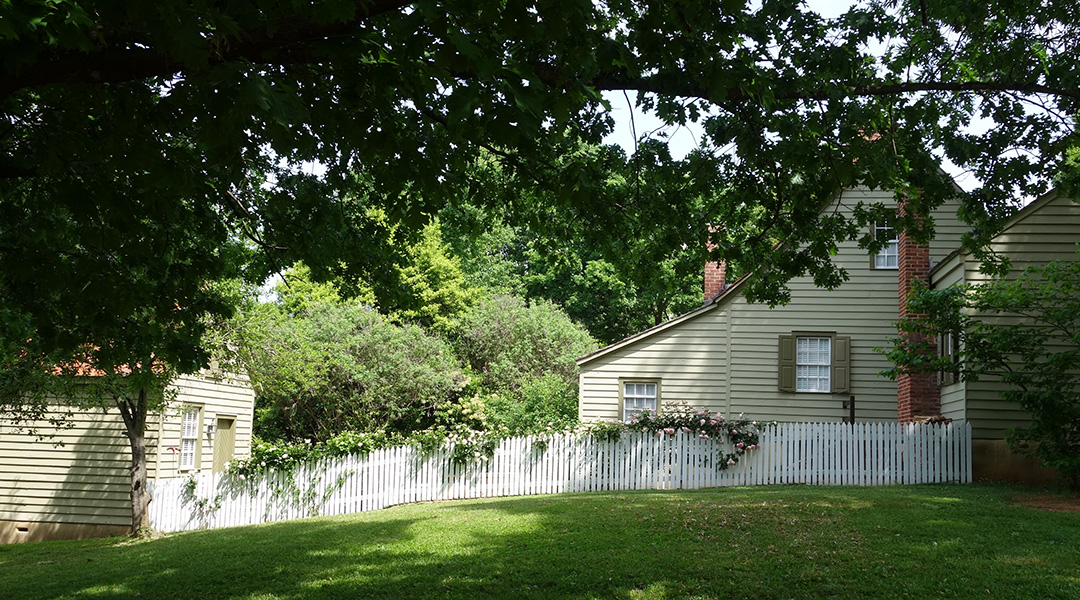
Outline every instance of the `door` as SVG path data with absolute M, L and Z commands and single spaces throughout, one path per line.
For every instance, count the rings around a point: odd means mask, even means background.
M 235 441 L 235 419 L 228 417 L 218 417 L 216 423 L 216 429 L 214 439 L 214 449 L 213 470 L 215 473 L 224 471 L 227 463 L 231 461 L 234 453 Z

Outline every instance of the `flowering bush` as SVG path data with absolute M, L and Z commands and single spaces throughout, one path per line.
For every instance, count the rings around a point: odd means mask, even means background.
M 264 470 L 290 470 L 302 463 L 322 458 L 361 454 L 384 448 L 407 445 L 432 453 L 450 443 L 453 461 L 462 464 L 492 457 L 500 440 L 512 434 L 505 426 L 484 426 L 482 398 L 474 397 L 457 404 L 440 407 L 448 415 L 436 414 L 437 424 L 427 429 L 404 434 L 382 431 L 367 433 L 343 432 L 323 442 L 308 440 L 296 443 L 270 442 L 254 438 L 250 458 L 233 460 L 229 466 L 229 473 L 246 476 Z M 605 441 L 617 441 L 624 432 L 648 432 L 661 436 L 681 433 L 718 441 L 728 441 L 734 449 L 720 456 L 720 468 L 735 465 L 742 455 L 757 448 L 759 443 L 759 423 L 742 418 L 729 419 L 720 414 L 695 408 L 684 403 L 665 403 L 661 412 L 643 410 L 628 422 L 600 421 L 575 427 L 562 423 L 550 423 L 543 428 L 543 435 L 567 433 L 590 436 Z M 546 448 L 546 439 L 542 438 L 536 443 L 539 448 Z
M 644 409 L 624 423 L 616 421 L 602 421 L 591 423 L 584 428 L 585 432 L 598 438 L 608 440 L 618 440 L 623 431 L 654 433 L 659 436 L 681 433 L 695 435 L 701 439 L 728 440 L 734 451 L 722 455 L 720 465 L 722 469 L 735 464 L 744 453 L 756 449 L 759 443 L 759 423 L 744 418 L 741 413 L 737 419 L 727 419 L 722 414 L 696 408 L 685 402 L 664 404 L 661 411 Z

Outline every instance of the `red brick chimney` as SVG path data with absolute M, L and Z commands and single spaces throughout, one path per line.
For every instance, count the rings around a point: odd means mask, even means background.
M 718 262 L 706 262 L 704 269 L 704 302 L 707 303 L 717 296 L 725 287 L 725 280 L 726 262 L 722 260 Z
M 708 303 L 724 290 L 726 282 L 726 261 L 722 260 L 718 262 L 712 261 L 706 262 L 704 268 L 704 303 Z M 718 229 L 714 226 L 709 227 L 710 236 L 707 242 L 707 250 L 711 253 L 717 246 L 711 241 L 711 235 Z
M 941 407 L 941 397 L 939 380 L 936 373 L 899 374 L 897 381 L 898 391 L 898 422 L 910 422 L 920 417 L 940 416 Z M 899 317 L 920 316 L 908 311 L 907 300 L 914 279 L 929 284 L 930 258 L 928 245 L 915 242 L 906 232 L 899 232 L 897 237 L 898 241 L 898 277 Z M 932 346 L 929 352 L 936 352 L 936 341 L 921 334 L 900 334 L 910 342 L 930 341 Z

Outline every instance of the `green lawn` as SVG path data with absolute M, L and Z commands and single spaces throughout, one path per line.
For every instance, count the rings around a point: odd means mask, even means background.
M 0 598 L 274 598 L 928 598 L 1080 598 L 1080 514 L 1038 511 L 1009 503 L 1022 487 L 940 485 L 878 488 L 772 487 L 672 492 L 637 492 L 548 496 L 405 506 L 367 514 L 173 535 L 150 541 L 101 540 L 0 546 Z

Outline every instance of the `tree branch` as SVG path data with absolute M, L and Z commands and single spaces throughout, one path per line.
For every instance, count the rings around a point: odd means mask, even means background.
M 940 91 L 945 92 L 974 92 L 987 91 L 1050 95 L 1080 99 L 1080 89 L 1057 88 L 1039 84 L 1004 80 L 1006 81 L 973 81 L 961 82 L 939 81 L 917 81 L 888 84 L 843 86 L 841 82 L 837 84 L 847 97 L 869 97 Z M 718 94 L 690 83 L 695 79 L 684 74 L 637 77 L 621 72 L 601 74 L 591 81 L 591 85 L 599 90 L 633 90 L 641 92 L 700 98 L 720 105 L 745 102 L 753 98 L 735 85 Z M 835 91 L 824 88 L 812 88 L 776 93 L 774 97 L 781 100 L 828 100 L 836 96 Z M 774 91 L 783 90 L 786 82 L 778 82 L 773 87 Z

